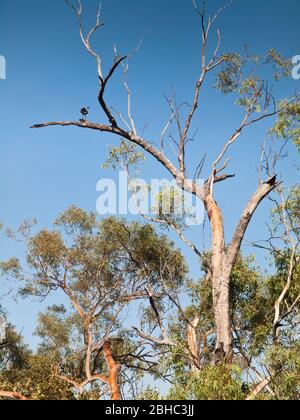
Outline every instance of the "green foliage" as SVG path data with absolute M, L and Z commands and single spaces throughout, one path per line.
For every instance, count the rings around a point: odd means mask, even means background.
M 131 327 L 123 323 L 124 315 L 129 310 L 129 306 L 136 307 L 136 301 L 141 302 L 140 312 L 144 322 L 146 313 L 151 314 L 151 306 L 147 290 L 153 290 L 157 295 L 157 304 L 159 308 L 165 308 L 163 288 L 178 288 L 184 283 L 188 272 L 183 256 L 170 240 L 165 236 L 158 235 L 152 226 L 113 218 L 98 221 L 94 215 L 72 206 L 59 216 L 54 224 L 55 230 L 44 229 L 32 236 L 26 237 L 27 255 L 27 269 L 23 270 L 18 260 L 14 258 L 2 264 L 3 273 L 22 282 L 21 295 L 25 297 L 35 296 L 46 297 L 54 291 L 58 302 L 39 315 L 36 333 L 42 340 L 39 350 L 39 355 L 45 357 L 51 356 L 54 374 L 80 384 L 86 380 L 86 362 L 87 346 L 91 337 L 93 348 L 89 361 L 93 375 L 107 375 L 107 365 L 102 351 L 103 339 L 110 339 L 114 358 L 121 366 L 120 384 L 125 387 L 128 382 L 128 371 L 133 370 L 136 381 L 140 378 L 144 368 L 151 369 L 155 362 L 147 359 L 148 350 L 141 351 L 139 343 Z M 94 398 L 95 393 L 86 388 L 81 391 L 80 398 Z M 107 387 L 103 386 L 101 393 L 107 393 Z M 93 386 L 97 388 L 97 382 Z
M 42 400 L 95 400 L 110 395 L 107 388 L 99 379 L 89 383 L 89 376 L 107 378 L 109 368 L 103 352 L 103 342 L 109 340 L 114 360 L 120 365 L 119 382 L 124 392 L 135 387 L 146 371 L 155 379 L 167 377 L 174 383 L 166 397 L 175 400 L 244 400 L 256 384 L 249 378 L 248 371 L 271 375 L 270 390 L 266 389 L 256 398 L 265 399 L 300 400 L 300 366 L 299 323 L 300 269 L 298 249 L 295 257 L 296 267 L 290 276 L 291 244 L 287 234 L 296 238 L 299 247 L 300 227 L 300 188 L 298 184 L 292 190 L 286 202 L 272 213 L 273 228 L 281 242 L 281 248 L 271 253 L 275 272 L 262 275 L 253 258 L 239 255 L 230 277 L 230 299 L 235 356 L 232 365 L 214 366 L 215 342 L 213 298 L 211 279 L 211 253 L 207 252 L 201 260 L 204 277 L 195 282 L 188 278 L 188 267 L 181 253 L 167 237 L 160 235 L 150 226 L 114 218 L 98 221 L 96 215 L 72 206 L 57 218 L 52 229 L 44 229 L 33 235 L 31 231 L 36 222 L 25 221 L 16 232 L 8 228 L 7 233 L 11 239 L 22 239 L 26 246 L 26 268 L 14 257 L 0 264 L 1 274 L 20 282 L 20 295 L 24 297 L 55 298 L 57 302 L 38 315 L 36 333 L 41 341 L 36 353 L 32 352 L 12 326 L 8 325 L 5 342 L 0 343 L 0 390 L 15 391 L 31 399 Z M 202 76 L 197 85 L 200 89 L 206 73 L 220 65 L 220 70 L 216 77 L 215 87 L 225 95 L 235 94 L 236 102 L 246 113 L 243 123 L 234 134 L 239 135 L 244 128 L 267 116 L 276 116 L 272 83 L 264 78 L 270 70 L 275 81 L 290 76 L 291 62 L 273 48 L 262 58 L 250 55 L 246 46 L 244 53 L 229 53 L 218 56 L 218 48 L 211 62 L 202 71 Z M 276 110 L 281 109 L 269 134 L 271 139 L 294 143 L 300 152 L 300 102 L 298 98 L 292 102 L 285 100 L 277 103 Z M 119 146 L 109 148 L 108 157 L 102 168 L 115 168 L 120 165 L 129 175 L 131 167 L 137 168 L 146 158 L 134 143 L 122 139 Z M 182 207 L 181 196 L 175 190 L 166 188 L 159 193 L 157 199 L 158 214 L 164 225 L 185 228 L 183 217 L 178 217 L 178 207 Z M 173 115 L 162 136 L 169 134 L 173 124 L 177 123 L 180 142 L 189 143 L 193 116 L 198 104 L 199 91 L 196 87 L 196 99 L 183 134 L 181 124 L 180 107 L 168 99 Z M 274 305 L 289 279 L 291 284 L 281 305 L 289 309 L 281 324 L 279 338 L 273 335 Z M 188 348 L 187 331 L 195 317 L 200 320 L 194 328 L 197 351 L 196 357 Z M 140 400 L 157 400 L 162 398 L 158 391 L 149 387 L 139 396 Z M 204 45 L 214 18 L 207 21 L 195 3 L 196 9 L 203 19 Z M 287 212 L 287 232 L 283 233 L 281 211 Z M 143 333 L 131 326 L 133 320 L 140 323 Z M 203 48 L 203 64 L 207 57 Z
M 122 140 L 119 146 L 114 148 L 112 146 L 109 150 L 109 154 L 107 159 L 103 166 L 104 169 L 108 169 L 111 168 L 116 169 L 120 164 L 126 171 L 132 165 L 137 165 L 144 161 L 145 157 L 143 153 L 137 149 L 137 146 L 124 140 Z
M 52 290 L 56 290 L 66 282 L 76 297 L 81 294 L 80 300 L 84 307 L 88 301 L 89 305 L 99 297 L 99 288 L 108 288 L 114 285 L 117 278 L 123 282 L 123 290 L 120 286 L 114 292 L 110 291 L 114 297 L 111 301 L 117 301 L 116 297 L 126 290 L 125 282 L 134 282 L 137 272 L 141 279 L 148 276 L 150 282 L 154 285 L 160 276 L 161 256 L 174 262 L 173 266 L 178 280 L 182 281 L 187 271 L 182 255 L 175 249 L 173 244 L 164 236 L 159 237 L 151 226 L 135 223 L 129 224 L 121 220 L 110 218 L 98 223 L 94 216 L 72 206 L 58 218 L 55 223 L 57 230 L 50 231 L 45 229 L 27 239 L 27 262 L 33 273 L 31 277 L 25 275 L 18 259 L 12 258 L 6 262 L 1 263 L 2 273 L 26 282 L 22 290 L 23 296 L 30 295 L 45 296 Z M 101 268 L 101 276 L 98 275 Z
M 36 334 L 42 339 L 37 354 L 32 354 L 13 328 L 9 327 L 6 341 L 0 350 L 0 371 L 1 389 L 16 391 L 33 399 L 71 399 L 92 400 L 108 393 L 101 383 L 95 382 L 80 392 L 58 377 L 63 376 L 79 383 L 85 380 L 85 344 L 87 340 L 87 318 L 94 343 L 99 342 L 106 333 L 110 336 L 114 357 L 121 366 L 119 383 L 128 394 L 129 383 L 141 380 L 145 369 L 152 373 L 153 378 L 171 377 L 174 383 L 167 397 L 172 399 L 231 400 L 245 399 L 254 385 L 246 379 L 250 363 L 263 363 L 272 374 L 271 388 L 274 392 L 263 391 L 257 399 L 299 399 L 299 325 L 295 311 L 289 315 L 280 329 L 280 337 L 275 346 L 272 331 L 274 315 L 274 304 L 286 283 L 291 253 L 289 246 L 274 255 L 275 273 L 264 277 L 256 267 L 254 258 L 239 255 L 231 276 L 230 291 L 235 344 L 234 366 L 213 366 L 215 344 L 211 279 L 209 278 L 211 254 L 207 253 L 202 260 L 202 269 L 205 275 L 199 282 L 193 282 L 187 278 L 188 271 L 183 256 L 168 238 L 157 234 L 152 226 L 111 218 L 99 222 L 94 215 L 72 206 L 55 220 L 54 230 L 43 230 L 34 235 L 25 235 L 27 247 L 27 263 L 32 275 L 22 270 L 20 263 L 15 257 L 0 265 L 3 273 L 24 283 L 21 295 L 46 297 L 50 293 L 60 290 L 68 299 L 67 304 L 64 299 L 39 314 Z M 133 295 L 137 292 L 141 329 L 151 335 L 157 328 L 157 315 L 145 292 L 145 284 L 156 294 L 155 307 L 165 320 L 164 325 L 174 345 L 169 347 L 152 346 L 152 360 L 148 358 L 149 348 L 143 347 L 134 332 L 121 315 L 124 308 L 137 308 Z M 199 315 L 199 322 L 196 328 L 200 370 L 191 374 L 191 360 L 187 345 L 187 320 L 191 320 Z M 296 186 L 285 205 L 289 212 L 292 226 L 298 226 L 299 192 Z M 299 282 L 299 266 L 293 272 L 292 284 L 284 302 L 288 305 L 292 304 L 300 293 Z M 94 352 L 91 359 L 93 374 L 105 375 L 107 368 L 103 353 Z M 189 305 L 182 310 L 175 305 L 178 294 L 190 292 Z M 149 388 L 139 395 L 140 399 L 157 400 L 163 398 L 155 389 Z M 273 212 L 274 226 L 277 215 Z
M 268 300 L 269 296 L 266 291 L 266 280 L 258 271 L 253 257 L 243 257 L 239 255 L 231 277 L 230 289 L 232 314 L 236 351 L 234 362 L 243 371 L 248 368 L 248 362 L 242 355 L 246 354 L 250 358 L 263 356 L 272 332 L 273 304 Z M 200 318 L 196 330 L 198 346 L 198 357 L 200 365 L 203 369 L 214 365 L 215 339 L 213 332 L 214 328 L 212 287 L 209 275 L 197 282 L 188 282 L 188 288 L 192 304 L 186 308 L 184 314 L 179 313 L 170 325 L 170 334 L 176 345 L 169 352 L 169 357 L 163 359 L 162 364 L 166 372 L 170 372 L 179 384 L 185 384 L 191 370 L 190 357 L 186 341 L 187 331 L 186 319 L 191 320 L 196 316 Z M 202 268 L 208 275 L 210 268 L 210 253 L 204 256 L 202 263 Z
M 252 256 L 246 257 L 239 255 L 235 265 L 231 276 L 230 289 L 230 294 L 233 323 L 236 333 L 238 341 L 237 342 L 245 352 L 255 355 L 259 354 L 262 350 L 267 336 L 271 329 L 271 322 L 273 314 L 273 306 L 266 306 L 267 298 L 265 294 L 265 280 L 255 265 L 255 261 Z M 206 281 L 195 289 L 199 296 L 203 298 L 200 302 L 201 308 L 205 308 L 204 314 L 208 314 L 212 313 L 212 295 L 211 284 Z M 206 328 L 210 325 L 213 329 L 213 319 L 210 318 Z
M 224 366 L 214 367 L 210 366 L 205 368 L 200 372 L 196 374 L 189 374 L 185 383 L 177 385 L 171 389 L 168 398 L 175 400 L 241 400 L 245 399 L 245 394 L 243 390 L 243 382 L 241 378 L 241 370 L 235 366 Z
M 67 211 L 63 213 L 56 219 L 55 224 L 58 227 L 63 229 L 68 235 L 72 235 L 74 236 L 78 235 L 91 234 L 96 225 L 96 215 L 93 213 L 89 213 L 75 206 L 70 206 Z
M 274 71 L 274 76 L 275 80 L 279 80 L 283 77 L 289 77 L 291 73 L 292 67 L 292 61 L 291 59 L 287 59 L 281 54 L 277 51 L 275 49 L 271 48 L 268 53 L 266 62 L 271 63 Z
M 17 279 L 21 279 L 22 277 L 22 271 L 21 267 L 20 262 L 17 258 L 13 257 L 8 260 L 4 262 L 0 262 L 0 271 L 1 275 L 7 275 L 10 277 Z
M 24 344 L 22 336 L 9 324 L 6 330 L 6 336 L 4 341 L 0 343 L 0 390 L 11 392 L 17 392 L 30 399 L 43 400 L 73 400 L 74 396 L 70 386 L 54 377 L 51 368 L 52 361 L 49 354 L 33 354 L 31 350 Z
M 279 103 L 278 107 L 283 110 L 279 114 L 277 120 L 275 124 L 270 131 L 270 135 L 273 135 L 280 139 L 292 141 L 297 147 L 300 152 L 300 100 L 298 99 L 291 103 L 286 100 Z
M 224 54 L 223 57 L 224 61 L 222 70 L 217 74 L 215 86 L 216 88 L 226 95 L 235 92 L 238 88 L 240 84 L 241 80 L 241 71 L 243 62 L 242 58 L 239 54 L 235 53 L 228 54 Z
M 286 203 L 286 208 L 288 212 L 293 223 L 293 229 L 295 229 L 297 234 L 300 229 L 300 185 L 298 184 L 292 188 L 291 192 Z
M 162 399 L 159 392 L 157 390 L 150 387 L 146 387 L 148 388 L 140 394 L 138 398 L 138 400 L 153 401 L 158 401 Z
M 298 322 L 292 313 L 281 330 L 281 338 L 276 347 L 272 348 L 272 329 L 274 314 L 274 303 L 281 293 L 287 281 L 287 273 L 290 254 L 276 255 L 276 274 L 268 277 L 262 276 L 255 265 L 253 257 L 243 258 L 239 256 L 234 268 L 231 278 L 231 301 L 236 351 L 234 362 L 240 368 L 234 367 L 232 372 L 228 367 L 212 367 L 214 355 L 214 335 L 208 335 L 206 344 L 200 347 L 201 372 L 195 376 L 191 377 L 189 360 L 186 350 L 186 328 L 182 318 L 175 322 L 171 329 L 173 336 L 177 341 L 177 346 L 171 350 L 169 358 L 165 363 L 165 368 L 170 370 L 176 379 L 176 385 L 172 389 L 170 397 L 176 399 L 244 399 L 251 391 L 252 383 L 243 383 L 248 370 L 248 363 L 252 360 L 260 360 L 267 365 L 274 378 L 270 386 L 275 392 L 275 396 L 265 391 L 258 397 L 264 399 L 299 399 L 299 330 L 297 326 Z M 198 342 L 203 344 L 203 338 L 207 332 L 213 328 L 212 309 L 212 295 L 210 279 L 206 278 L 201 281 L 190 286 L 193 304 L 187 308 L 185 314 L 188 319 L 192 319 L 196 314 L 200 314 L 200 321 L 197 328 Z M 298 279 L 299 271 L 297 267 L 292 280 L 293 285 L 286 298 L 287 305 L 294 301 L 300 292 Z M 203 259 L 203 269 L 209 271 L 210 254 Z
M 268 350 L 267 357 L 269 368 L 273 373 L 274 378 L 272 382 L 272 387 L 274 390 L 276 399 L 281 400 L 300 400 L 300 345 L 298 340 L 295 344 L 290 347 L 280 346 L 274 346 Z
M 71 386 L 53 376 L 51 369 L 51 361 L 47 356 L 39 355 L 29 355 L 26 359 L 25 367 L 19 368 L 12 368 L 0 371 L 0 390 L 12 392 L 17 392 L 32 400 L 71 400 L 75 399 Z
M 47 312 L 39 314 L 38 321 L 38 325 L 36 331 L 36 333 L 42 340 L 41 350 L 45 349 L 50 352 L 51 350 L 55 353 L 58 349 L 62 349 L 70 345 L 72 335 L 72 331 L 76 326 L 76 321 L 78 322 L 75 316 L 69 316 L 66 309 L 63 305 L 59 307 L 55 305 L 51 307 L 48 307 Z
M 277 253 L 274 257 L 276 268 L 276 272 L 274 275 L 270 276 L 267 283 L 268 291 L 272 299 L 275 295 L 279 296 L 285 285 L 287 280 L 290 266 L 291 250 L 287 249 L 279 254 Z M 288 304 L 289 300 L 294 301 L 300 293 L 300 267 L 296 265 L 291 281 L 292 284 L 289 292 L 289 296 L 286 297 L 286 301 Z
M 222 65 L 222 70 L 217 74 L 216 79 L 215 87 L 225 95 L 236 92 L 243 97 L 242 101 L 245 101 L 253 91 L 261 81 L 261 77 L 256 76 L 256 70 L 262 67 L 271 67 L 273 71 L 273 76 L 275 80 L 279 80 L 283 77 L 290 77 L 292 66 L 291 60 L 286 58 L 274 49 L 269 50 L 265 57 L 260 57 L 248 54 L 248 47 L 245 47 L 245 54 L 231 53 L 222 55 L 223 62 Z
M 8 325 L 6 329 L 4 341 L 0 342 L 0 369 L 14 368 L 15 369 L 22 369 L 26 365 L 26 361 L 28 356 L 30 352 L 29 348 L 24 344 L 22 338 L 11 325 Z

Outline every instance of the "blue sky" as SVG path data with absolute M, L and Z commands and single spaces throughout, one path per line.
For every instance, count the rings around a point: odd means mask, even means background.
M 38 0 L 16 1 L 0 0 L 0 55 L 5 56 L 7 63 L 7 80 L 0 82 L 0 195 L 1 199 L 0 220 L 11 226 L 16 226 L 26 217 L 37 217 L 40 226 L 50 226 L 57 214 L 73 203 L 93 212 L 97 201 L 96 183 L 102 177 L 116 177 L 116 173 L 104 171 L 101 167 L 107 153 L 107 144 L 117 144 L 119 140 L 103 134 L 71 128 L 29 129 L 32 124 L 44 121 L 78 119 L 80 107 L 90 105 L 90 120 L 97 122 L 104 121 L 97 102 L 97 76 L 93 59 L 87 55 L 81 44 L 75 18 L 62 0 Z M 103 57 L 106 70 L 113 59 L 112 45 L 116 44 L 120 52 L 126 54 L 136 46 L 143 33 L 147 31 L 142 47 L 131 63 L 129 80 L 133 93 L 134 114 L 140 130 L 146 126 L 145 134 L 151 141 L 159 143 L 159 135 L 169 115 L 162 93 L 170 93 L 170 84 L 174 87 L 179 101 L 191 101 L 200 61 L 200 41 L 199 22 L 189 0 L 102 0 L 105 27 L 95 38 L 94 45 Z M 246 42 L 254 53 L 263 54 L 272 46 L 288 57 L 300 54 L 299 29 L 300 0 L 236 0 L 231 8 L 224 12 L 217 25 L 222 32 L 223 52 L 239 51 Z M 244 134 L 231 151 L 231 171 L 237 173 L 237 177 L 217 189 L 217 197 L 224 210 L 227 239 L 229 239 L 243 207 L 257 186 L 257 166 L 262 142 L 270 123 L 263 123 Z M 197 141 L 189 146 L 190 162 L 193 169 L 204 153 L 208 151 L 208 165 L 216 155 L 225 139 L 233 132 L 240 120 L 240 112 L 230 97 L 224 98 L 212 89 L 209 79 L 203 91 L 195 124 L 199 131 Z M 12 320 L 30 341 L 37 311 L 43 307 L 38 303 L 6 300 L 5 304 L 8 308 Z M 248 239 L 263 239 L 269 206 L 266 202 L 261 206 L 247 235 Z M 280 170 L 283 179 L 289 186 L 297 181 L 295 150 L 290 146 L 289 157 L 281 165 Z M 109 100 L 117 108 L 124 109 L 126 98 L 118 77 L 109 88 Z M 12 255 L 22 256 L 22 249 L 1 237 L 0 259 L 4 259 Z M 300 82 L 291 78 L 278 87 L 278 97 L 291 96 L 299 87 Z M 144 172 L 148 178 L 166 174 L 151 157 L 144 165 Z M 87 26 L 93 23 L 98 0 L 83 1 L 86 7 L 85 22 Z M 200 275 L 196 258 L 179 242 L 187 258 L 194 278 Z M 198 242 L 202 236 L 202 227 L 190 231 L 192 238 Z M 214 11 L 223 3 L 217 0 L 207 2 Z M 259 262 L 263 263 L 263 255 L 258 255 Z

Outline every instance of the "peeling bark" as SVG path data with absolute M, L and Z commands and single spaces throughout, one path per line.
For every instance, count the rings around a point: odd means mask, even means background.
M 116 362 L 113 356 L 111 349 L 111 343 L 108 341 L 106 341 L 103 346 L 103 350 L 105 358 L 108 368 L 108 384 L 110 389 L 111 399 L 112 400 L 121 400 L 120 388 L 119 387 L 118 380 L 118 376 L 120 368 L 120 367 Z

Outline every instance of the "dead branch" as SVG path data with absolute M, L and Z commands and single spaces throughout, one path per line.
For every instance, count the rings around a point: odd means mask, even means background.
M 136 327 L 132 327 L 135 332 L 143 339 L 151 342 L 157 344 L 164 346 L 174 346 L 175 344 L 172 340 L 168 339 L 159 339 L 150 335 L 148 335 L 141 331 L 137 328 Z
M 99 54 L 94 51 L 91 45 L 91 38 L 99 28 L 103 25 L 101 21 L 101 3 L 100 3 L 96 18 L 96 23 L 85 37 L 84 34 L 84 30 L 83 26 L 82 17 L 83 9 L 81 0 L 78 0 L 78 9 L 72 4 L 71 0 L 65 0 L 65 2 L 75 13 L 77 17 L 79 28 L 80 36 L 83 43 L 88 53 L 96 59 L 97 65 L 98 74 L 99 78 L 103 79 L 102 66 L 102 60 Z

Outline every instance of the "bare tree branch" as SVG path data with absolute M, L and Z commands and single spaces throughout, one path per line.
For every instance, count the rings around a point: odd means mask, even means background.
M 164 339 L 162 340 L 154 337 L 150 335 L 148 335 L 141 331 L 137 328 L 136 327 L 132 327 L 134 331 L 136 331 L 139 336 L 145 340 L 149 341 L 153 343 L 165 346 L 174 346 L 175 344 L 172 340 L 168 339 Z
M 70 0 L 65 0 L 65 2 L 75 13 L 77 17 L 81 39 L 88 53 L 96 59 L 99 78 L 103 79 L 102 66 L 102 60 L 99 54 L 94 51 L 91 45 L 91 38 L 96 31 L 103 25 L 101 21 L 101 2 L 99 8 L 97 14 L 95 27 L 94 25 L 86 37 L 84 35 L 84 31 L 83 27 L 82 18 L 83 9 L 81 0 L 78 0 L 78 8 L 75 7 Z

